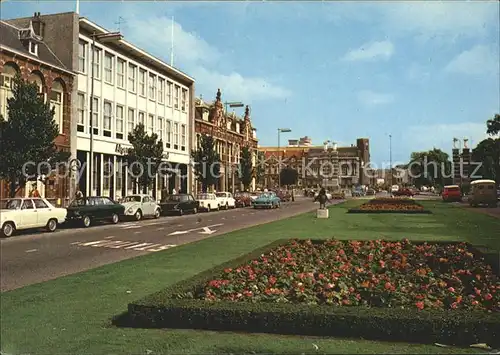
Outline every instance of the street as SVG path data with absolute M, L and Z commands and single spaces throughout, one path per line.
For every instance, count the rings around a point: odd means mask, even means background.
M 255 225 L 266 223 L 314 210 L 318 206 L 309 199 L 298 198 L 294 203 L 283 203 L 281 209 L 271 210 L 258 210 L 246 208 L 190 215 L 166 217 L 135 222 L 123 222 L 116 225 L 104 225 L 87 228 L 60 229 L 53 233 L 40 232 L 32 234 L 21 234 L 0 241 L 2 253 L 1 264 L 1 288 L 2 292 L 72 274 L 107 264 L 149 253 L 161 251 L 180 245 Z

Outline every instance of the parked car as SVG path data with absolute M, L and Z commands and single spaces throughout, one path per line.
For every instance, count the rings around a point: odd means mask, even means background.
M 62 224 L 66 220 L 67 212 L 66 208 L 57 208 L 44 198 L 14 198 L 6 201 L 5 207 L 0 210 L 1 232 L 4 237 L 9 237 L 13 235 L 16 230 L 21 230 L 39 228 L 45 227 L 48 231 L 53 232 L 57 229 L 58 224 Z
M 496 207 L 498 203 L 499 195 L 496 189 L 496 182 L 493 180 L 486 179 L 482 179 L 471 182 L 471 190 L 470 194 L 468 198 L 470 206 L 475 207 L 479 205 L 486 205 L 490 207 Z
M 252 200 L 253 201 L 259 197 L 262 192 L 254 191 L 256 192 L 252 192 L 251 191 L 250 196 Z
M 408 188 L 402 188 L 393 192 L 393 195 L 396 196 L 403 196 L 412 197 L 414 194 L 412 190 Z
M 367 192 L 366 190 L 366 195 L 368 195 L 372 196 L 376 194 L 376 193 L 375 189 L 372 188 L 368 188 Z
M 241 193 L 236 193 L 234 196 L 236 203 L 236 207 L 248 207 L 252 205 L 252 199 L 250 193 L 244 192 L 239 192 Z
M 225 209 L 234 208 L 236 207 L 236 202 L 231 192 L 217 192 L 216 195 L 217 200 L 220 207 Z
M 219 202 L 217 199 L 216 195 L 213 193 L 202 193 L 197 196 L 197 199 L 199 203 L 199 210 L 201 211 L 205 211 L 209 212 L 213 210 L 219 210 L 220 208 Z
M 441 194 L 442 198 L 443 201 L 448 202 L 453 202 L 453 201 L 457 202 L 462 201 L 462 192 L 459 185 L 448 185 L 448 186 L 444 186 L 443 190 Z
M 278 190 L 274 193 L 279 197 L 282 202 L 287 202 L 291 201 L 291 193 L 287 190 Z
M 173 213 L 177 214 L 182 215 L 186 212 L 189 212 L 195 214 L 199 211 L 199 201 L 195 199 L 193 195 L 189 194 L 175 194 L 173 195 L 167 195 L 162 199 L 160 203 L 161 211 L 164 214 L 169 214 Z
M 253 206 L 255 209 L 262 208 L 279 208 L 281 204 L 281 201 L 277 195 L 273 192 L 263 192 L 258 198 L 253 201 Z
M 365 191 L 361 189 L 357 188 L 356 188 L 352 190 L 352 196 L 355 197 L 360 197 L 365 196 Z
M 137 221 L 142 219 L 144 217 L 148 217 L 159 218 L 161 213 L 160 205 L 156 202 L 154 198 L 148 195 L 142 194 L 136 194 L 127 196 L 120 202 L 125 208 L 125 217 L 134 217 Z
M 91 196 L 74 200 L 67 209 L 67 221 L 71 223 L 77 222 L 82 223 L 84 227 L 90 227 L 94 221 L 110 221 L 115 224 L 119 222 L 121 217 L 122 219 L 125 214 L 125 207 L 121 204 L 112 200 L 108 197 L 102 196 Z

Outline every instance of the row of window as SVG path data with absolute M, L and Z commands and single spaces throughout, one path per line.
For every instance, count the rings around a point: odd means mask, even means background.
M 99 48 L 95 47 L 93 55 L 89 62 L 93 64 L 92 69 L 94 79 L 101 80 L 101 59 L 104 51 L 103 81 L 120 89 L 126 90 L 144 97 L 149 97 L 149 99 L 168 106 L 187 112 L 187 89 L 171 82 L 132 63 L 127 64 L 126 60 L 114 55 Z M 87 53 L 88 43 L 84 41 L 80 41 L 79 46 L 79 52 L 78 71 L 87 75 L 87 70 L 90 65 L 87 60 Z
M 94 97 L 92 101 L 92 125 L 94 130 L 94 134 L 98 135 L 102 133 L 103 136 L 127 140 L 128 134 L 131 133 L 138 124 L 143 124 L 148 133 L 156 133 L 161 140 L 166 143 L 166 148 L 170 148 L 177 150 L 186 151 L 187 137 L 187 128 L 186 124 L 182 124 L 151 114 L 148 115 L 144 112 L 131 108 L 126 109 L 124 106 L 103 100 L 102 125 L 100 125 L 101 121 L 100 108 L 100 98 Z M 82 93 L 78 93 L 78 116 L 77 127 L 78 131 L 83 133 L 90 132 L 91 123 L 88 121 L 88 117 L 86 105 L 86 96 Z

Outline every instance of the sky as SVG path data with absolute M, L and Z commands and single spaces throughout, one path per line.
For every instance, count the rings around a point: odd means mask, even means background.
M 370 138 L 371 161 L 376 165 L 388 164 L 392 145 L 392 162 L 405 164 L 412 152 L 439 148 L 451 153 L 453 138 L 468 138 L 472 148 L 486 137 L 486 120 L 500 112 L 500 52 L 499 3 L 478 1 L 350 2 L 217 2 L 103 1 L 80 1 L 80 14 L 110 30 L 120 30 L 129 41 L 170 63 L 172 16 L 174 20 L 174 66 L 196 79 L 196 95 L 212 101 L 220 87 L 223 101 L 239 101 L 250 105 L 252 118 L 261 146 L 276 146 L 278 142 L 277 128 L 290 128 L 292 132 L 281 135 L 281 146 L 285 145 L 288 139 L 310 136 L 315 144 L 321 145 L 326 140 L 335 141 L 340 146 L 355 144 L 357 137 Z M 0 18 L 5 19 L 32 15 L 35 10 L 44 14 L 76 10 L 76 1 L 5 1 L 1 3 Z

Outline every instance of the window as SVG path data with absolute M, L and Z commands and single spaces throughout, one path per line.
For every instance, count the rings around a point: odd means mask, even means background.
M 128 112 L 127 129 L 127 133 L 132 133 L 134 129 L 135 125 L 135 110 L 130 108 L 129 107 Z
M 167 82 L 167 104 L 168 106 L 172 106 L 172 90 L 173 84 L 171 82 Z
M 33 201 L 36 209 L 40 209 L 49 208 L 48 206 L 43 200 L 39 199 L 35 199 L 31 201 Z
M 169 148 L 171 147 L 172 133 L 172 122 L 169 120 L 167 120 L 166 123 L 166 147 Z
M 87 46 L 86 42 L 82 41 L 80 41 L 79 44 L 78 63 L 78 71 L 82 73 L 86 73 L 86 60 L 87 54 L 86 49 L 87 51 Z
M 93 126 L 94 130 L 94 134 L 98 134 L 99 128 L 99 98 L 95 98 L 94 96 L 91 109 L 92 113 L 92 120 L 91 125 Z
M 105 53 L 104 64 L 104 78 L 105 82 L 112 84 L 113 82 L 113 57 L 110 53 Z
M 123 106 L 117 105 L 116 108 L 115 122 L 115 126 L 116 138 L 119 139 L 123 139 L 124 135 L 123 133 L 124 127 L 124 110 Z
M 117 74 L 117 79 L 116 77 L 117 82 L 117 86 L 120 88 L 125 89 L 125 61 L 123 60 L 118 58 L 117 61 L 117 65 L 116 63 L 117 69 L 116 68 Z
M 33 202 L 33 200 L 29 199 L 25 199 L 27 200 L 24 200 L 21 208 L 24 209 L 34 209 Z
M 186 112 L 187 94 L 187 90 L 186 89 L 182 89 L 182 93 L 181 110 L 184 112 Z
M 50 104 L 54 111 L 54 119 L 59 128 L 59 133 L 62 134 L 63 132 L 63 90 L 62 86 L 59 82 L 55 81 L 52 86 L 50 94 Z
M 163 141 L 164 136 L 163 135 L 163 120 L 165 120 L 161 117 L 157 117 L 157 129 L 158 139 Z
M 78 104 L 77 109 L 78 113 L 77 122 L 77 131 L 80 132 L 84 132 L 85 118 L 85 95 L 82 93 L 78 93 Z
M 156 98 L 156 76 L 152 74 L 149 74 L 149 98 L 153 100 L 157 99 Z
M 181 126 L 181 150 L 184 151 L 186 150 L 186 126 L 187 125 L 183 124 Z
M 111 158 L 108 156 L 106 156 L 103 166 L 103 188 L 104 190 L 108 190 L 110 189 L 112 173 L 113 173 L 112 168 L 113 164 Z M 102 204 L 106 204 L 104 200 Z
M 179 149 L 179 126 L 178 122 L 175 122 L 174 125 L 174 133 L 173 131 L 174 139 L 174 149 Z
M 13 97 L 13 80 L 17 73 L 17 71 L 15 67 L 9 64 L 5 64 L 3 72 L 0 76 L 0 102 L 1 106 L 0 108 L 0 112 L 4 117 L 4 118 L 8 119 L 8 99 Z
M 144 126 L 145 126 L 145 113 L 143 112 L 139 112 L 138 119 L 138 123 L 137 123 L 138 125 L 141 124 Z
M 140 69 L 139 76 L 139 95 L 144 96 L 146 95 L 146 71 L 142 69 Z
M 93 68 L 93 75 L 95 79 L 100 79 L 100 60 L 101 50 L 97 48 L 94 48 Z
M 161 78 L 158 78 L 158 99 L 159 103 L 164 103 L 164 96 L 165 84 L 165 80 Z
M 118 193 L 122 190 L 123 182 L 123 164 L 121 160 L 117 158 L 115 168 L 116 184 L 115 191 L 119 192 Z
M 29 42 L 28 49 L 30 53 L 37 56 L 38 54 L 38 44 L 36 42 L 30 41 Z
M 136 78 L 137 68 L 135 65 L 129 64 L 128 69 L 128 90 L 135 93 L 136 91 Z
M 154 132 L 154 115 L 150 114 L 148 117 L 148 132 L 149 134 L 153 134 Z
M 175 87 L 174 98 L 174 107 L 175 109 L 179 109 L 179 99 L 180 91 L 180 87 L 176 85 Z
M 111 137 L 111 122 L 112 110 L 112 106 L 111 102 L 105 101 L 104 100 L 103 117 L 103 135 L 107 137 Z
M 98 190 L 100 170 L 100 157 L 97 153 L 94 157 L 92 167 L 93 180 L 92 185 L 93 190 L 97 191 Z M 97 205 L 96 199 L 90 199 L 89 202 L 90 205 Z

